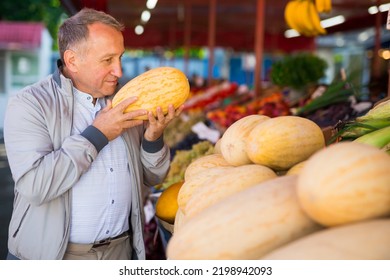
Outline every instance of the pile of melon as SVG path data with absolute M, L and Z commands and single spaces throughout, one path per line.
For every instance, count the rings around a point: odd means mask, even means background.
M 173 234 L 168 243 L 166 254 L 169 259 L 390 259 L 390 155 L 380 149 L 356 142 L 342 142 L 326 146 L 324 136 L 320 127 L 310 120 L 295 116 L 282 116 L 273 118 L 257 115 L 242 118 L 228 128 L 216 146 L 218 153 L 201 157 L 188 166 L 183 183 L 177 193 L 177 210 L 175 214 Z

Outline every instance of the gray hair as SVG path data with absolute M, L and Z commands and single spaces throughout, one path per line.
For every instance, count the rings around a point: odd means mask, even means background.
M 87 40 L 89 35 L 88 26 L 92 24 L 98 22 L 110 26 L 119 31 L 124 31 L 124 25 L 116 20 L 115 18 L 110 15 L 103 12 L 88 8 L 84 8 L 71 17 L 65 20 L 59 28 L 58 37 L 58 44 L 60 57 L 63 62 L 64 60 L 64 52 L 82 42 Z

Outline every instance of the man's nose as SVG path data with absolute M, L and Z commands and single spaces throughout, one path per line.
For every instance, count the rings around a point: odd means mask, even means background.
M 122 67 L 121 63 L 117 63 L 117 64 L 113 66 L 112 73 L 115 76 L 119 78 L 122 77 L 123 74 Z

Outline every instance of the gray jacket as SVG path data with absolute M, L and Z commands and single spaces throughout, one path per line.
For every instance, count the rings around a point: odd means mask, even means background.
M 24 89 L 9 100 L 5 118 L 4 135 L 7 154 L 15 185 L 14 207 L 10 224 L 8 246 L 10 253 L 21 259 L 62 259 L 69 239 L 72 187 L 87 170 L 108 140 L 95 128 L 90 126 L 80 135 L 71 135 L 73 112 L 73 103 L 72 82 L 63 76 L 58 68 L 54 74 L 39 82 Z M 132 183 L 131 232 L 134 258 L 145 259 L 145 250 L 143 236 L 143 189 L 147 186 L 152 186 L 161 182 L 169 170 L 169 150 L 161 138 L 155 142 L 148 142 L 143 139 L 144 126 L 127 129 L 122 135 L 126 144 Z

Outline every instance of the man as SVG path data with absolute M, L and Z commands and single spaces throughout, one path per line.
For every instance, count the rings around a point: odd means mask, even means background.
M 43 80 L 24 89 L 9 101 L 5 119 L 4 134 L 7 154 L 15 185 L 15 196 L 13 214 L 10 222 L 7 259 L 145 259 L 145 253 L 143 236 L 142 187 L 161 183 L 169 168 L 169 150 L 162 138 L 164 129 L 170 121 L 179 115 L 182 108 L 175 110 L 172 105 L 165 117 L 159 107 L 155 118 L 152 112 L 141 110 L 124 113 L 125 108 L 137 100 L 129 98 L 112 109 L 111 97 L 117 89 L 118 79 L 122 76 L 121 59 L 124 52 L 123 26 L 110 15 L 90 9 L 84 9 L 61 24 L 58 36 L 60 59 L 56 72 Z M 134 120 L 134 117 L 148 114 L 148 121 Z

